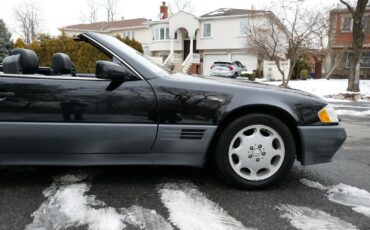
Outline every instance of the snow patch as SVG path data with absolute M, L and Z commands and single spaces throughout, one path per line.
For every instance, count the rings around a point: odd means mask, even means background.
M 316 182 L 306 179 L 301 179 L 301 183 L 302 183 L 308 187 L 314 188 L 322 190 L 327 190 L 327 188 L 318 182 Z
M 226 12 L 230 10 L 231 9 L 225 8 L 223 8 L 212 12 L 207 15 L 208 16 L 212 16 L 224 14 Z
M 123 215 L 127 215 L 126 223 L 136 226 L 137 226 L 141 229 L 150 230 L 172 230 L 173 228 L 169 223 L 165 221 L 165 219 L 154 210 L 151 210 L 143 208 L 139 206 L 132 206 L 131 208 L 127 209 L 124 208 L 120 211 L 125 214 Z
M 280 216 L 283 218 L 288 219 L 293 226 L 298 229 L 305 230 L 314 230 L 319 229 L 324 230 L 328 229 L 344 230 L 357 229 L 355 226 L 336 217 L 334 217 L 327 213 L 320 210 L 314 210 L 307 207 L 303 207 L 291 205 L 283 205 L 275 207 L 280 211 L 284 213 Z
M 307 179 L 302 179 L 301 182 L 305 185 L 309 187 L 327 191 L 327 196 L 330 201 L 347 206 L 352 207 L 353 210 L 370 218 L 370 194 L 368 191 L 361 189 L 348 185 L 342 183 L 334 186 L 324 186 L 317 182 L 312 181 Z
M 333 202 L 352 207 L 353 210 L 366 216 L 370 218 L 370 194 L 368 191 L 364 190 L 344 184 L 338 184 L 340 185 L 332 186 L 328 191 L 328 195 L 329 200 L 333 201 Z
M 162 202 L 168 210 L 170 216 L 169 218 L 171 222 L 181 230 L 205 229 L 222 230 L 227 229 L 231 230 L 236 229 L 247 229 L 243 224 L 227 214 L 219 205 L 207 199 L 204 194 L 199 191 L 196 186 L 190 183 L 183 183 L 179 184 L 175 183 L 169 183 L 161 186 L 158 189 Z
M 54 182 L 49 188 L 45 189 L 43 193 L 47 200 L 32 215 L 34 219 L 32 223 L 26 226 L 26 230 L 55 229 L 66 229 L 74 227 L 86 227 L 90 230 L 118 230 L 125 229 L 128 224 L 144 229 L 160 229 L 169 230 L 173 227 L 153 210 L 149 210 L 138 206 L 133 206 L 127 210 L 123 208 L 119 211 L 111 207 L 107 207 L 103 201 L 97 200 L 94 195 L 87 195 L 92 185 L 82 182 L 89 177 L 83 174 L 75 175 L 70 174 L 62 177 L 54 178 Z
M 44 194 L 47 199 L 33 215 L 34 219 L 32 223 L 26 226 L 26 230 L 41 229 L 66 229 L 71 227 L 88 226 L 88 230 L 117 230 L 124 229 L 126 226 L 123 221 L 127 216 L 118 213 L 114 208 L 106 207 L 98 207 L 104 205 L 104 202 L 97 200 L 95 196 L 86 194 L 90 189 L 90 185 L 83 183 L 72 183 L 75 182 L 81 182 L 82 178 L 71 175 L 68 175 L 63 177 L 56 179 L 52 185 L 44 191 Z
M 369 106 L 357 106 L 342 104 L 333 104 L 331 105 L 335 108 L 349 108 L 364 109 L 368 109 L 370 108 L 370 104 Z
M 348 116 L 352 116 L 363 117 L 370 116 L 370 110 L 364 111 L 347 110 L 336 110 L 337 115 Z

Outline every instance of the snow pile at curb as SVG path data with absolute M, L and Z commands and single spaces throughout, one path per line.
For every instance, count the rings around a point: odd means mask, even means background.
M 308 80 L 304 81 L 300 80 L 289 81 L 289 87 L 300 90 L 320 96 L 330 100 L 344 100 L 342 99 L 351 100 L 370 100 L 370 80 L 360 80 L 360 87 L 361 93 L 353 93 L 346 91 L 348 84 L 348 80 L 344 79 L 334 79 L 330 80 L 322 79 L 318 79 L 316 80 Z M 281 80 L 276 82 L 263 82 L 265 83 L 275 85 L 281 85 Z
M 370 110 L 365 111 L 361 111 L 347 110 L 336 110 L 336 113 L 339 115 L 346 116 L 350 116 L 363 117 L 370 116 Z

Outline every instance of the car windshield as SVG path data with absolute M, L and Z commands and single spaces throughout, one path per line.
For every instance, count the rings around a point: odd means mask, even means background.
M 159 76 L 167 76 L 169 73 L 159 65 L 153 61 L 148 57 L 139 52 L 127 45 L 122 42 L 116 38 L 111 36 L 105 35 L 101 35 L 99 36 L 104 36 L 104 39 L 116 48 L 121 50 L 124 53 L 128 55 L 132 58 L 136 60 L 147 68 L 148 68 Z

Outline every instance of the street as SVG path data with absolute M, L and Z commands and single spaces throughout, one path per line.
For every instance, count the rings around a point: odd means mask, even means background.
M 335 157 L 332 163 L 306 167 L 302 167 L 297 162 L 287 178 L 271 188 L 260 191 L 240 191 L 229 186 L 215 176 L 211 170 L 173 167 L 0 167 L 0 230 L 30 229 L 48 229 L 52 226 L 58 226 L 62 229 L 84 229 L 97 227 L 102 216 L 111 220 L 104 229 L 112 229 L 108 225 L 126 229 L 193 229 L 192 226 L 209 226 L 208 229 L 222 229 L 222 226 L 227 226 L 231 229 L 308 229 L 316 224 L 317 229 L 370 229 L 370 198 L 365 191 L 370 192 L 370 116 L 340 116 L 347 130 L 348 140 Z M 365 111 L 370 109 L 370 103 L 364 102 L 353 103 L 347 102 L 332 103 L 337 110 Z M 59 209 L 70 211 L 71 216 L 63 215 Z M 198 225 L 192 225 L 192 221 L 198 221 Z M 363 196 L 355 197 L 357 192 Z M 79 210 L 74 214 L 77 206 Z

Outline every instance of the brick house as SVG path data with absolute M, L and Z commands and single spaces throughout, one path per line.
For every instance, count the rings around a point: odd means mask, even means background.
M 328 40 L 330 45 L 330 53 L 327 59 L 328 64 L 329 68 L 334 64 L 335 60 L 338 55 L 344 55 L 339 64 L 333 73 L 333 77 L 342 78 L 347 78 L 349 74 L 349 70 L 351 65 L 351 52 L 350 52 L 352 45 L 352 20 L 352 16 L 347 9 L 335 9 L 330 12 L 329 23 L 329 36 Z M 370 78 L 370 35 L 368 35 L 364 42 L 364 46 L 362 54 L 361 63 L 361 78 Z M 367 7 L 365 15 L 364 20 L 369 22 L 370 16 L 370 7 Z

